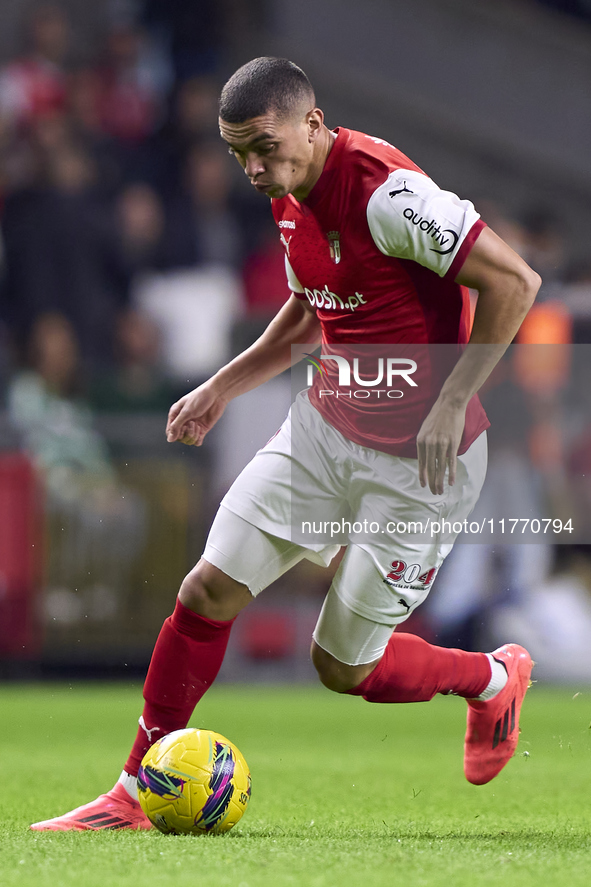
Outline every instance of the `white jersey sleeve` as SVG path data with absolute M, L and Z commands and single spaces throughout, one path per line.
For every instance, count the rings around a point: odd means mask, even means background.
M 455 194 L 441 189 L 427 176 L 417 171 L 400 169 L 391 173 L 387 180 L 372 193 L 367 206 L 367 218 L 372 237 L 379 250 L 386 255 L 415 261 L 442 277 L 447 273 L 465 238 L 479 217 L 471 202 L 459 199 Z
M 286 255 L 285 258 L 285 266 L 287 279 L 289 287 L 293 293 L 304 294 L 304 289 L 297 278 L 293 269 Z

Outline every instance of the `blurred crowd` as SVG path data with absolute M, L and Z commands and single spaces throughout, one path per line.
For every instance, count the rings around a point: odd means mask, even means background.
M 24 51 L 0 70 L 0 191 L 2 246 L 0 306 L 5 364 L 22 362 L 37 319 L 48 312 L 61 314 L 73 327 L 88 378 L 113 368 L 132 336 L 130 329 L 137 320 L 136 338 L 140 337 L 151 314 L 161 333 L 165 364 L 177 344 L 178 322 L 163 322 L 163 310 L 147 292 L 155 279 L 167 279 L 171 315 L 179 308 L 174 295 L 191 285 L 199 293 L 202 272 L 206 290 L 216 286 L 220 273 L 226 291 L 225 316 L 210 319 L 223 329 L 210 331 L 218 344 L 238 318 L 249 314 L 271 316 L 286 297 L 280 246 L 271 235 L 267 207 L 244 188 L 217 134 L 217 100 L 224 57 L 224 5 L 213 2 L 179 3 L 147 2 L 140 18 L 117 21 L 108 28 L 92 59 L 77 58 L 76 36 L 64 8 L 46 3 L 32 9 L 26 21 Z M 211 352 L 207 362 L 195 357 L 195 372 L 204 374 L 227 354 Z M 195 321 L 205 329 L 210 322 L 207 291 Z M 191 356 L 184 355 L 183 373 L 193 369 Z M 165 23 L 167 40 L 158 38 Z
M 127 485 L 116 458 L 122 453 L 153 457 L 155 428 L 162 439 L 166 412 L 173 401 L 228 359 L 233 348 L 250 343 L 288 296 L 282 251 L 265 200 L 256 200 L 218 136 L 217 101 L 235 35 L 252 27 L 265 4 L 243 0 L 148 0 L 142 3 L 104 4 L 103 29 L 82 52 L 74 20 L 60 3 L 29 4 L 23 22 L 21 46 L 0 70 L 0 410 L 0 451 L 20 448 L 30 455 L 43 481 L 43 506 L 49 539 L 44 573 L 46 617 L 65 624 L 84 618 L 82 601 L 93 601 L 90 611 L 103 620 L 120 609 L 135 557 L 153 543 L 158 521 L 176 503 L 158 502 L 146 510 L 151 493 L 144 479 L 141 494 Z M 119 452 L 100 424 L 100 416 L 121 416 Z M 4 557 L 0 555 L 0 611 L 3 604 Z M 156 425 L 143 422 L 148 414 L 156 417 Z
M 165 413 L 173 400 L 255 339 L 288 296 L 282 248 L 266 202 L 254 193 L 220 141 L 217 129 L 217 97 L 226 73 L 231 36 L 260 4 L 225 0 L 146 0 L 138 14 L 115 18 L 90 56 L 79 57 L 74 26 L 62 6 L 46 3 L 32 7 L 25 22 L 23 47 L 0 71 L 0 394 L 11 425 L 47 480 L 48 512 L 70 522 L 72 537 L 80 572 L 91 572 L 107 550 L 119 582 L 125 581 L 124 561 L 145 542 L 146 513 L 142 500 L 120 482 L 109 448 L 92 423 L 96 415 Z M 533 205 L 515 214 L 487 197 L 475 202 L 483 217 L 544 279 L 539 299 L 520 335 L 520 344 L 553 343 L 551 353 L 524 349 L 503 361 L 482 395 L 492 419 L 490 485 L 480 506 L 486 514 L 500 513 L 509 500 L 527 516 L 572 517 L 578 527 L 577 548 L 541 543 L 515 546 L 458 545 L 442 572 L 422 627 L 447 643 L 478 644 L 483 627 L 491 634 L 527 624 L 534 658 L 557 622 L 565 648 L 575 649 L 583 625 L 591 631 L 591 562 L 586 541 L 591 539 L 591 404 L 585 382 L 590 367 L 584 350 L 569 347 L 591 343 L 591 264 L 570 255 L 568 232 L 557 210 Z M 576 632 L 570 618 L 555 621 L 558 594 L 577 612 Z M 586 661 L 567 676 L 591 672 Z

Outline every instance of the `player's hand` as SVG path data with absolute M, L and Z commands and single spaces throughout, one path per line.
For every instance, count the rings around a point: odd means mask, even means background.
M 419 480 L 422 487 L 428 486 L 432 493 L 438 495 L 443 494 L 446 469 L 448 471 L 448 483 L 454 485 L 456 477 L 457 457 L 465 422 L 465 407 L 453 407 L 436 403 L 424 421 L 417 437 Z
M 209 430 L 213 427 L 224 412 L 227 402 L 214 388 L 210 380 L 192 391 L 170 407 L 166 429 L 167 442 L 173 442 L 177 441 L 188 445 L 200 446 Z

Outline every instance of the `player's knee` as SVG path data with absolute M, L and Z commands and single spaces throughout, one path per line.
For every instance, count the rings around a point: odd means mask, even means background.
M 252 596 L 246 586 L 236 581 L 217 568 L 202 559 L 184 579 L 179 592 L 179 598 L 182 604 L 200 615 L 211 619 L 225 621 L 233 618 L 252 600 Z
M 313 640 L 311 648 L 311 657 L 321 682 L 329 689 L 335 692 L 344 693 L 359 685 L 375 667 L 375 663 L 365 665 L 353 666 L 341 662 L 319 646 Z

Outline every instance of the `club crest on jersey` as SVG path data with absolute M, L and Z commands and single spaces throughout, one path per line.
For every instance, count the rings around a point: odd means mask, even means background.
M 329 245 L 331 259 L 334 264 L 339 264 L 341 260 L 340 235 L 339 231 L 329 231 L 327 234 Z

